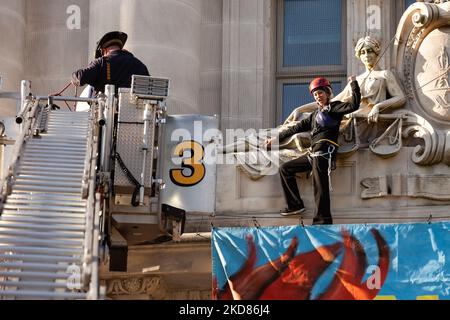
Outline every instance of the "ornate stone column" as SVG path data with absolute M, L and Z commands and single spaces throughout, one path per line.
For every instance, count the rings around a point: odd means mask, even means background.
M 72 72 L 87 65 L 89 56 L 93 60 L 93 53 L 87 53 L 89 20 L 89 0 L 62 0 L 58 1 L 46 0 L 26 0 L 27 10 L 26 46 L 24 78 L 32 81 L 32 93 L 44 95 L 54 93 L 61 89 L 70 81 Z M 73 95 L 73 87 L 67 94 Z
M 0 40 L 1 44 L 0 49 L 0 75 L 3 79 L 2 91 L 20 91 L 20 81 L 23 76 L 23 65 L 25 45 L 25 32 L 26 26 L 25 11 L 25 0 L 14 1 L 0 0 Z M 17 114 L 17 105 L 14 101 L 0 100 L 0 117 L 10 117 Z
M 90 29 L 89 38 L 90 48 L 89 52 L 93 52 L 95 44 L 104 33 L 114 30 L 120 30 L 128 33 L 129 37 L 125 47 L 144 62 L 148 67 L 151 75 L 172 78 L 171 90 L 168 102 L 168 110 L 170 114 L 195 114 L 199 113 L 200 56 L 200 50 L 201 0 L 184 1 L 180 0 L 125 0 L 90 0 Z
M 222 71 L 222 128 L 259 128 L 268 126 L 275 112 L 273 75 L 274 59 L 274 23 L 276 16 L 274 12 L 275 1 L 267 0 L 223 0 L 223 46 Z

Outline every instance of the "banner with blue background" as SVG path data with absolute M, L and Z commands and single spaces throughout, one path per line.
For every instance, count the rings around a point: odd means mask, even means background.
M 263 228 L 214 228 L 212 234 L 213 290 L 213 298 L 221 300 L 239 299 L 246 300 L 326 300 L 392 299 L 405 300 L 428 299 L 450 299 L 450 222 L 438 222 L 436 223 L 352 225 L 271 227 Z

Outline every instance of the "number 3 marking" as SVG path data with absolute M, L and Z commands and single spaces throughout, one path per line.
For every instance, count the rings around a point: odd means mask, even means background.
M 177 145 L 174 150 L 173 156 L 178 157 L 183 157 L 185 151 L 191 151 L 190 157 L 182 160 L 181 169 L 170 169 L 170 178 L 173 183 L 179 186 L 186 187 L 191 187 L 196 185 L 202 181 L 205 176 L 206 171 L 204 165 L 202 161 L 204 157 L 204 149 L 202 145 L 197 142 L 190 140 L 192 141 L 185 141 Z M 190 169 L 190 175 L 184 175 L 185 168 Z

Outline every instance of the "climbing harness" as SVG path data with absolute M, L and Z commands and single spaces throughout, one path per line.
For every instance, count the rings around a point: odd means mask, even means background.
M 318 143 L 324 141 L 329 143 L 328 150 L 326 151 L 319 151 L 313 152 L 309 149 L 307 156 L 310 163 L 312 164 L 313 158 L 323 157 L 324 158 L 328 160 L 328 171 L 329 189 L 330 191 L 334 191 L 333 190 L 331 182 L 331 173 L 336 167 L 335 161 L 334 163 L 333 160 L 333 154 L 339 146 L 338 144 L 332 141 L 327 139 L 322 139 L 324 140 L 319 140 Z

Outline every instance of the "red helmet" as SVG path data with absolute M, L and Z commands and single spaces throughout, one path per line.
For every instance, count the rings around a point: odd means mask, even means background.
M 331 85 L 329 81 L 327 79 L 322 77 L 318 77 L 311 81 L 310 85 L 309 86 L 310 93 L 313 94 L 313 92 L 320 88 L 324 88 L 328 91 L 327 92 L 331 93 Z

